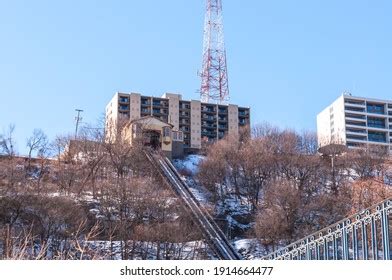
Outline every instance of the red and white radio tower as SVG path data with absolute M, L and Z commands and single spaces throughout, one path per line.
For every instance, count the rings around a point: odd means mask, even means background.
M 206 102 L 224 104 L 228 103 L 229 99 L 229 94 L 228 77 L 226 59 L 226 52 L 224 42 L 223 22 L 222 11 L 222 0 L 207 0 L 204 30 L 203 59 L 202 72 L 200 73 L 201 79 L 201 90 L 200 90 L 202 102 Z

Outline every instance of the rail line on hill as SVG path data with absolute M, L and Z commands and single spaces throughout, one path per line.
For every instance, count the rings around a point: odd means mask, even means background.
M 158 154 L 149 152 L 146 152 L 146 157 L 159 172 L 163 178 L 183 202 L 187 209 L 188 209 L 199 226 L 207 242 L 220 259 L 225 260 L 240 260 L 241 257 L 228 240 L 225 235 L 208 212 L 204 210 L 198 201 L 190 190 L 188 185 L 182 180 L 178 172 L 169 159 Z

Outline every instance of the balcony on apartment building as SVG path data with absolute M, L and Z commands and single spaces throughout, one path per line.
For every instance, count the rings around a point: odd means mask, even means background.
M 179 127 L 180 131 L 185 132 L 190 132 L 190 130 L 189 126 L 180 125 Z
M 154 106 L 152 107 L 168 107 L 168 101 L 166 100 L 157 99 L 153 99 L 152 105 Z
M 223 117 L 219 116 L 218 119 L 219 122 L 227 122 L 227 118 L 225 117 Z
M 347 133 L 346 136 L 347 141 L 351 140 L 352 141 L 358 141 L 367 142 L 367 135 L 359 135 L 351 134 Z
M 218 129 L 223 130 L 227 130 L 228 128 L 228 126 L 226 125 L 220 125 L 222 124 L 218 125 Z
M 365 127 L 367 126 L 366 121 L 367 120 L 361 120 L 363 121 L 357 120 L 346 120 L 346 126 L 350 126 Z
M 384 132 L 372 131 L 368 131 L 368 141 L 380 143 L 387 143 L 387 134 Z
M 366 112 L 365 107 L 359 107 L 349 106 L 345 106 L 345 111 L 348 112 L 346 111 L 353 112 L 357 112 L 364 113 Z
M 190 113 L 188 112 L 180 112 L 179 117 L 180 115 L 180 119 L 181 117 L 184 118 L 190 118 Z
M 214 139 L 217 135 L 217 132 L 214 130 L 201 129 L 203 130 L 201 132 L 202 136 L 206 136 L 210 138 L 213 137 Z
M 125 105 L 121 104 L 119 106 L 119 110 L 125 111 L 129 111 L 129 105 Z
M 215 107 L 214 105 L 202 105 L 201 107 L 201 111 L 204 113 L 214 113 L 216 112 Z
M 346 120 L 366 120 L 366 116 L 361 114 L 349 113 L 346 112 L 345 115 Z
M 365 107 L 365 101 L 361 100 L 350 99 L 346 99 L 344 100 L 345 104 L 347 104 L 355 106 Z
M 153 114 L 156 115 L 168 115 L 168 111 L 167 109 L 153 108 Z
M 248 124 L 248 123 L 247 119 L 240 119 L 239 121 L 239 125 L 243 126 Z
M 141 101 L 141 105 L 144 106 L 151 106 L 151 100 L 148 98 L 142 98 Z
M 129 118 L 130 115 L 129 112 L 119 112 L 120 119 L 121 118 Z
M 385 118 L 381 118 L 369 117 L 367 119 L 367 126 L 369 127 L 383 129 L 387 129 L 386 126 L 386 120 Z
M 367 130 L 365 129 L 352 128 L 346 127 L 346 131 L 347 135 L 348 133 L 356 135 L 367 135 Z
M 180 122 L 180 124 L 185 125 L 190 125 L 190 123 L 189 119 L 181 119 Z
M 250 113 L 246 110 L 239 110 L 238 113 L 239 116 L 242 117 L 247 117 L 249 114 Z
M 379 114 L 384 115 L 385 113 L 385 105 L 383 104 L 370 103 L 368 102 L 366 107 L 367 111 L 367 113 L 374 114 Z
M 129 98 L 128 97 L 120 96 L 119 99 L 119 103 L 124 103 L 129 104 Z
M 142 114 L 151 114 L 151 110 L 148 108 L 142 108 L 141 111 Z
M 204 128 L 216 129 L 217 128 L 216 124 L 207 122 L 202 122 L 202 125 L 200 125 Z
M 180 102 L 179 109 L 182 110 L 190 110 L 191 108 L 191 107 L 190 103 Z
M 215 116 L 214 116 L 203 114 L 202 117 L 203 120 L 215 121 L 216 120 Z
M 228 113 L 228 108 L 226 107 L 219 107 L 218 110 L 218 114 L 225 115 L 229 114 Z

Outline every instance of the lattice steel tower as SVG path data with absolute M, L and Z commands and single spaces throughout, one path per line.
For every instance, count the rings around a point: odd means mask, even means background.
M 202 102 L 206 102 L 224 104 L 228 103 L 229 99 L 229 91 L 225 44 L 224 43 L 223 19 L 222 14 L 222 0 L 206 0 L 206 11 L 204 28 L 203 61 L 202 70 L 200 74 L 201 78 L 201 86 L 200 93 Z

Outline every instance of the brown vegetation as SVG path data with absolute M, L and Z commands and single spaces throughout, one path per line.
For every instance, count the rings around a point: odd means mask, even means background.
M 197 242 L 188 247 L 187 242 L 201 239 L 199 232 L 194 227 L 188 215 L 176 200 L 174 194 L 161 181 L 145 157 L 143 147 L 136 144 L 132 147 L 119 133 L 112 141 L 106 142 L 101 130 L 84 128 L 79 134 L 78 140 L 67 136 L 58 136 L 52 143 L 48 143 L 47 138 L 41 130 L 34 130 L 33 134 L 27 141 L 28 157 L 16 157 L 12 126 L 0 138 L 0 259 L 104 259 L 119 258 L 123 259 L 146 258 L 167 259 L 198 258 L 204 244 Z
M 246 199 L 252 211 L 255 222 L 254 233 L 263 243 L 272 245 L 273 249 L 277 245 L 284 245 L 341 219 L 348 215 L 358 211 L 391 196 L 391 189 L 383 183 L 383 176 L 386 166 L 386 156 L 385 151 L 372 147 L 365 148 L 361 150 L 349 150 L 343 153 L 321 156 L 317 152 L 316 135 L 307 132 L 300 134 L 290 130 L 282 130 L 264 123 L 252 129 L 253 137 L 247 137 L 246 131 L 238 137 L 229 137 L 209 147 L 206 159 L 202 162 L 198 176 L 200 182 L 213 193 L 216 200 L 223 200 L 229 196 L 235 196 L 242 200 Z

